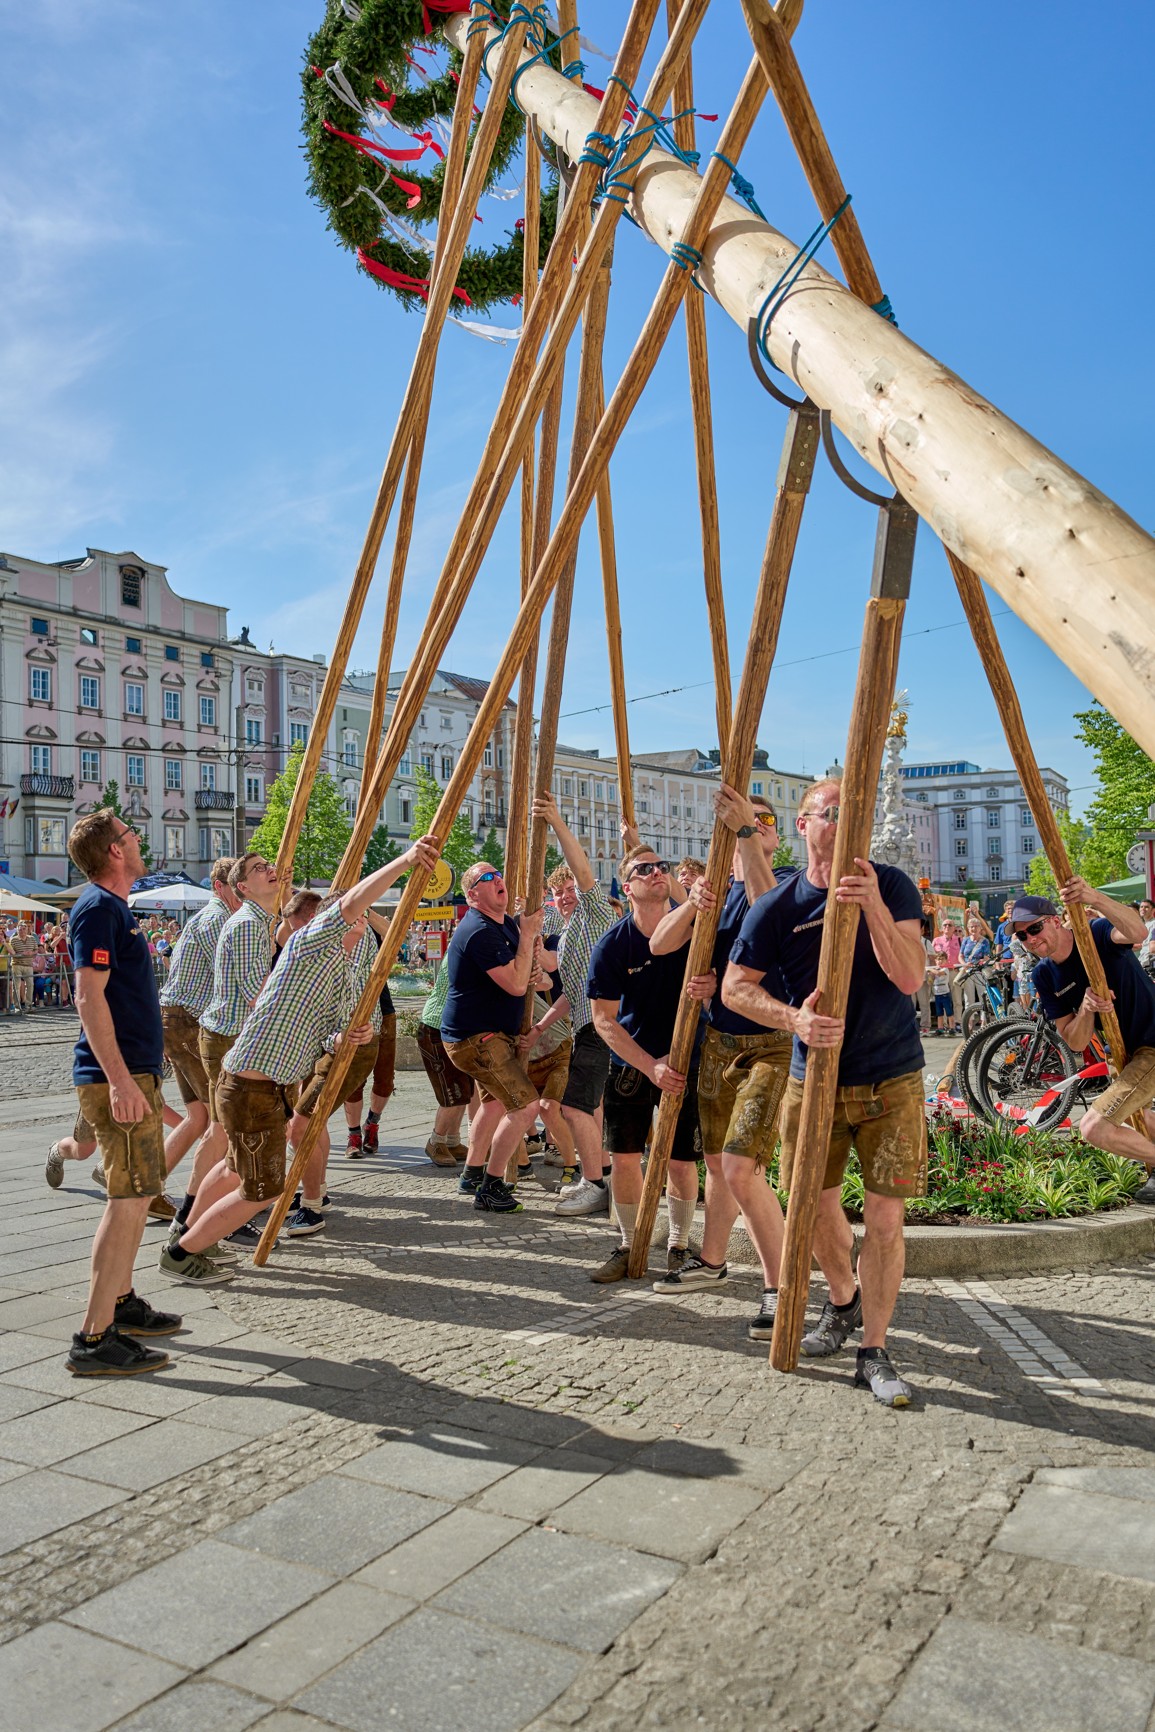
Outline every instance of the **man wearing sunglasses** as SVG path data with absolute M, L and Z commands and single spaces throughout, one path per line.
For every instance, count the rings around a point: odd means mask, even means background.
M 521 1209 L 503 1175 L 521 1140 L 536 1120 L 540 1091 L 530 1079 L 522 1063 L 519 1045 L 525 996 L 536 966 L 544 910 L 523 914 L 518 922 L 508 912 L 508 891 L 502 874 L 484 861 L 469 867 L 461 883 L 470 910 L 453 934 L 445 964 L 449 981 L 441 1029 L 446 1054 L 457 1068 L 480 1085 L 481 1105 L 470 1126 L 470 1156 L 461 1179 L 460 1190 L 473 1196 L 476 1210 L 502 1213 Z
M 1155 1113 L 1149 1111 L 1155 1091 L 1155 985 L 1140 966 L 1133 947 L 1147 937 L 1142 915 L 1075 876 L 1059 889 L 1064 905 L 1081 904 L 1098 917 L 1090 920 L 1091 936 L 1103 964 L 1110 995 L 1106 1000 L 1092 991 L 1072 933 L 1051 901 L 1037 896 L 1020 896 L 1010 914 L 1009 924 L 1029 954 L 1038 961 L 1031 975 L 1045 1015 L 1052 1019 L 1065 1042 L 1078 1052 L 1089 1044 L 1100 1015 L 1114 1007 L 1128 1061 L 1079 1122 L 1079 1135 L 1090 1145 L 1139 1162 L 1151 1174 L 1155 1168 L 1155 1144 L 1126 1122 L 1141 1111 L 1150 1136 L 1155 1134 Z M 1148 1185 L 1144 1201 L 1155 1201 L 1155 1186 Z
M 622 1242 L 590 1277 L 604 1284 L 625 1278 L 642 1189 L 641 1161 L 655 1110 L 663 1091 L 683 1095 L 666 1183 L 670 1230 L 667 1272 L 685 1264 L 698 1190 L 697 1160 L 700 1149 L 696 1092 L 696 1056 L 688 1077 L 672 1070 L 668 1062 L 678 1004 L 684 988 L 684 956 L 653 954 L 649 942 L 671 904 L 670 864 L 644 843 L 629 848 L 621 862 L 621 877 L 630 912 L 601 938 L 591 955 L 587 990 L 595 1027 L 610 1048 L 611 1058 L 604 1099 L 604 1141 L 611 1158 L 613 1200 Z M 705 1000 L 715 989 L 713 973 L 693 978 L 685 988 L 694 999 Z
M 808 1051 L 816 1046 L 840 1049 L 835 1108 L 814 1242 L 814 1253 L 828 1282 L 830 1295 L 816 1328 L 803 1337 L 803 1352 L 812 1357 L 837 1353 L 860 1325 L 864 1331 L 854 1381 L 886 1406 L 908 1406 L 913 1391 L 894 1369 L 885 1350 L 886 1334 L 901 1285 L 904 1263 L 903 1223 L 905 1199 L 926 1193 L 926 1130 L 922 1077 L 923 1056 L 913 998 L 925 972 L 919 891 L 900 869 L 855 858 L 856 872 L 841 875 L 834 896 L 860 908 L 845 1019 L 829 1018 L 818 1009 L 818 965 L 838 828 L 840 783 L 826 779 L 808 790 L 796 823 L 807 844 L 807 868 L 753 906 L 743 925 L 725 976 L 722 999 L 731 1009 L 767 1027 L 789 1029 L 795 1047 L 780 1120 L 782 1184 L 788 1189 L 795 1155 Z M 854 1239 L 840 1200 L 843 1176 L 852 1149 L 857 1153 L 865 1184 L 864 1232 L 856 1286 L 851 1257 Z M 780 999 L 770 985 L 776 966 L 786 993 Z M 806 1150 L 808 1160 L 822 1159 L 824 1151 Z

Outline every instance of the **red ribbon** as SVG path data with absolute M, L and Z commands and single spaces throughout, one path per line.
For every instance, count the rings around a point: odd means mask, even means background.
M 465 13 L 470 10 L 471 0 L 423 0 L 423 28 L 426 35 L 432 34 L 433 24 L 430 14 L 436 12 L 444 14 Z
M 323 124 L 324 129 L 331 134 L 349 143 L 360 153 L 380 163 L 379 159 L 384 158 L 393 161 L 415 160 L 424 154 L 425 146 L 416 151 L 392 151 L 374 141 L 346 133 L 327 120 Z M 412 209 L 421 202 L 422 194 L 420 187 L 391 173 L 390 178 L 397 187 L 407 195 L 407 208 Z
M 374 260 L 362 249 L 358 249 L 357 258 L 360 265 L 373 276 L 392 287 L 408 292 L 416 293 L 427 299 L 430 286 L 429 278 L 421 279 L 393 269 Z M 451 294 L 462 299 L 468 307 L 473 304 L 467 293 L 456 285 Z

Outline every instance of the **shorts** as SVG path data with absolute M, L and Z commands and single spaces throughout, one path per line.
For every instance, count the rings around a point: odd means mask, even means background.
M 421 1022 L 418 1027 L 417 1042 L 419 1054 L 439 1107 L 461 1107 L 467 1105 L 473 1095 L 473 1079 L 457 1068 L 448 1055 L 439 1030 Z
M 96 1143 L 97 1139 L 95 1130 L 85 1116 L 82 1111 L 78 1110 L 74 1124 L 72 1135 L 74 1140 L 78 1143 Z
M 751 1158 L 760 1166 L 767 1165 L 772 1155 L 793 1046 L 792 1036 L 784 1031 L 770 1030 L 757 1034 L 733 1035 L 708 1027 L 701 1054 L 698 1084 L 698 1108 L 703 1148 L 710 1154 L 721 1152 Z
M 482 1101 L 497 1100 L 510 1112 L 517 1111 L 540 1099 L 538 1091 L 530 1080 L 521 1061 L 516 1041 L 511 1036 L 497 1032 L 475 1034 L 460 1042 L 444 1042 L 445 1052 L 458 1069 L 476 1080 L 480 1088 Z
M 1150 1107 L 1155 1093 L 1155 1047 L 1139 1047 L 1103 1093 L 1092 1101 L 1093 1110 L 1114 1123 L 1122 1123 L 1142 1110 Z
M 166 1172 L 164 1147 L 163 1102 L 160 1077 L 151 1073 L 133 1074 L 133 1079 L 148 1101 L 150 1111 L 144 1120 L 127 1124 L 113 1119 L 110 1107 L 110 1089 L 107 1083 L 80 1084 L 77 1088 L 80 1112 L 95 1135 L 102 1159 L 108 1197 L 113 1200 L 157 1197 L 164 1191 Z
M 822 1189 L 840 1187 L 852 1147 L 857 1152 L 866 1191 L 885 1197 L 921 1197 L 927 1191 L 927 1148 L 924 1088 L 921 1069 L 877 1083 L 839 1087 L 836 1092 L 835 1109 Z M 804 1084 L 791 1076 L 787 1082 L 780 1126 L 781 1142 L 780 1182 L 785 1190 L 790 1188 Z
M 391 1097 L 395 1091 L 397 1026 L 396 1012 L 390 1010 L 382 1013 L 382 1025 L 379 1040 L 377 1056 L 372 1075 L 371 1092 L 373 1096 L 384 1101 Z
M 933 1001 L 935 1015 L 951 1018 L 953 1014 L 953 1001 L 950 993 L 942 994 L 935 993 Z
M 218 1034 L 201 1026 L 199 1036 L 199 1051 L 206 1072 L 210 1120 L 214 1123 L 222 1123 L 217 1104 L 217 1092 L 222 1080 L 222 1062 L 237 1037 Z
M 610 1049 L 591 1021 L 577 1031 L 574 1041 L 566 1086 L 561 1101 L 562 1107 L 594 1114 L 602 1104 L 610 1067 Z
M 165 1053 L 178 1086 L 182 1101 L 186 1106 L 197 1101 L 207 1105 L 209 1098 L 209 1082 L 199 1045 L 199 1024 L 194 1014 L 182 1005 L 161 1006 Z
M 239 1176 L 241 1196 L 251 1203 L 267 1202 L 281 1195 L 285 1182 L 288 1096 L 283 1086 L 264 1078 L 240 1077 L 225 1070 L 216 1089 L 221 1119 L 229 1137 L 227 1164 Z
M 632 1066 L 611 1065 L 604 1097 L 604 1147 L 610 1154 L 641 1153 L 650 1137 L 654 1112 L 664 1092 Z M 697 1087 L 697 1065 L 691 1068 L 678 1117 L 670 1159 L 676 1161 L 696 1161 L 702 1152 L 698 1118 Z
M 361 1101 L 365 1083 L 373 1072 L 378 1054 L 378 1041 L 374 1039 L 356 1047 L 343 1087 L 342 1101 Z M 312 1116 L 333 1061 L 333 1055 L 325 1052 L 316 1063 L 312 1075 L 303 1085 L 296 1106 L 296 1112 L 306 1117 Z
M 538 1091 L 538 1099 L 560 1103 L 564 1095 L 568 1079 L 573 1043 L 567 1040 L 552 1052 L 525 1061 L 525 1068 L 531 1082 Z

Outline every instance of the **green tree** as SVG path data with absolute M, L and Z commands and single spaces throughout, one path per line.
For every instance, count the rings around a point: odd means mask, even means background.
M 505 867 L 505 855 L 504 850 L 498 842 L 495 828 L 491 826 L 486 834 L 478 854 L 476 858 L 486 861 L 496 869 L 504 873 Z
M 1091 832 L 1085 823 L 1060 812 L 1057 819 L 1060 834 L 1068 852 L 1074 873 L 1082 876 L 1085 866 L 1085 856 Z M 1032 857 L 1026 887 L 1030 894 L 1042 896 L 1054 901 L 1057 897 L 1056 881 L 1046 854 L 1040 850 Z
M 134 820 L 132 814 L 125 812 L 120 802 L 118 781 L 110 779 L 102 790 L 98 803 L 99 807 L 108 807 L 127 825 L 135 829 L 139 838 L 141 855 L 146 875 L 154 869 L 154 861 L 145 830 L 138 820 Z
M 546 879 L 560 866 L 564 864 L 564 857 L 560 850 L 553 844 L 547 844 L 544 865 L 544 872 Z
M 304 884 L 314 880 L 329 881 L 336 870 L 353 831 L 341 792 L 331 775 L 320 771 L 314 780 L 294 858 L 292 875 L 295 882 Z M 248 847 L 271 860 L 275 859 L 283 837 L 293 793 L 299 776 L 304 754 L 303 743 L 293 748 L 285 768 L 269 787 L 264 816 Z
M 389 835 L 385 825 L 379 824 L 372 833 L 362 864 L 362 875 L 366 876 L 378 870 L 383 866 L 397 859 L 403 850 L 397 844 Z
M 794 866 L 796 862 L 793 850 L 789 841 L 781 839 L 772 858 L 771 867 L 776 869 Z
M 1099 787 L 1086 812 L 1090 831 L 1082 857 L 1082 873 L 1095 885 L 1127 876 L 1125 855 L 1136 839 L 1137 830 L 1148 827 L 1147 809 L 1155 800 L 1155 763 L 1102 705 L 1096 702 L 1088 710 L 1076 713 L 1077 735 L 1093 752 Z
M 442 796 L 442 790 L 434 777 L 421 765 L 415 771 L 416 797 L 413 814 L 411 833 L 413 840 L 431 832 L 436 814 Z M 462 874 L 478 859 L 465 811 L 459 811 L 454 819 L 448 838 L 442 838 L 441 853 L 458 874 L 458 883 Z

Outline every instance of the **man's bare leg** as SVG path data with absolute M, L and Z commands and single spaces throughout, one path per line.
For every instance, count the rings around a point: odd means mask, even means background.
M 859 1258 L 858 1275 L 863 1311 L 862 1347 L 885 1347 L 886 1335 L 901 1285 L 905 1263 L 903 1224 L 905 1208 L 904 1199 L 881 1196 L 867 1191 L 864 1202 L 864 1235 Z
M 704 1158 L 706 1167 L 704 1223 L 701 1254 L 704 1262 L 716 1268 L 725 1262 L 730 1234 L 738 1215 L 740 1206 L 726 1180 L 723 1163 L 724 1157 L 719 1154 L 706 1154 Z
M 1092 1146 L 1133 1160 L 1142 1165 L 1150 1175 L 1155 1169 L 1155 1144 L 1128 1124 L 1118 1124 L 1099 1113 L 1092 1107 L 1085 1112 L 1078 1126 L 1080 1138 Z M 1155 1115 L 1145 1111 L 1144 1122 L 1155 1133 Z
M 601 1127 L 597 1116 L 576 1108 L 562 1106 L 562 1115 L 571 1130 L 577 1158 L 580 1162 L 582 1176 L 592 1182 L 601 1182 L 603 1175 L 604 1162 Z
M 841 1204 L 841 1186 L 822 1190 L 820 1197 L 814 1240 L 814 1255 L 828 1284 L 831 1301 L 836 1305 L 848 1305 L 854 1297 L 856 1285 L 852 1262 L 853 1232 Z
M 81 1329 L 83 1334 L 96 1335 L 108 1329 L 114 1320 L 116 1299 L 132 1291 L 134 1262 L 142 1240 L 150 1199 L 146 1198 L 108 1199 L 94 1238 L 91 1256 L 91 1273 L 88 1303 Z
M 743 1215 L 747 1231 L 758 1253 L 762 1266 L 764 1291 L 775 1290 L 778 1285 L 784 1234 L 784 1215 L 776 1193 L 767 1180 L 764 1170 L 753 1160 L 745 1156 L 724 1154 L 721 1158 L 725 1181 Z

